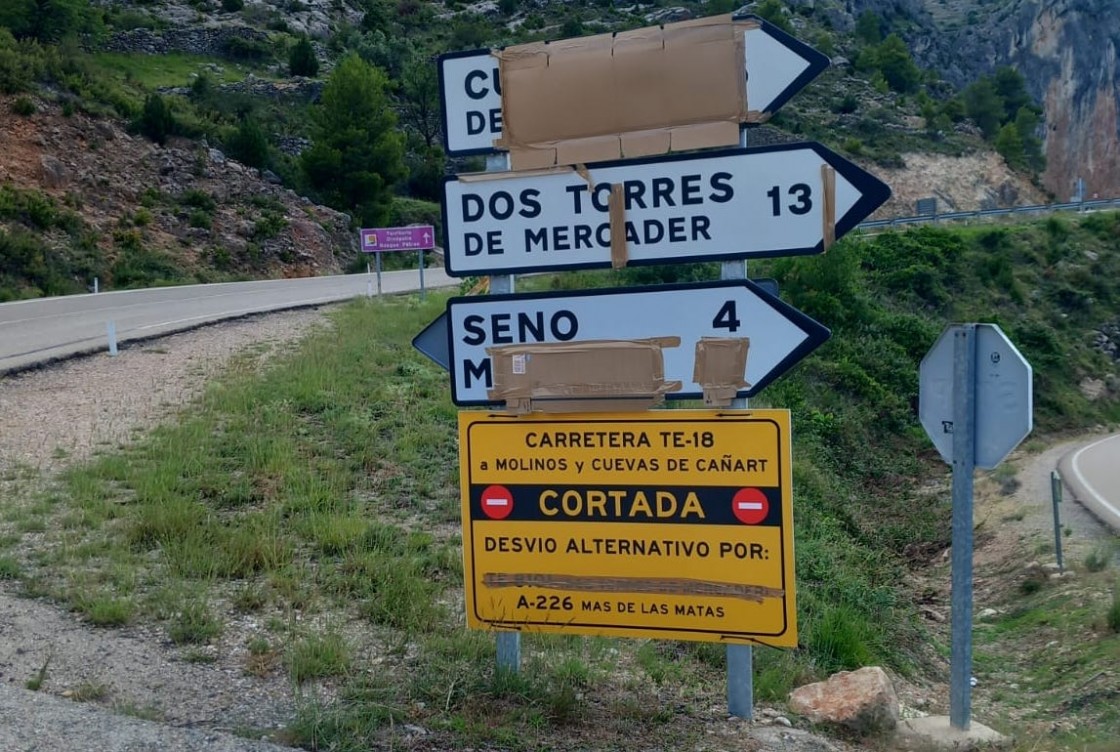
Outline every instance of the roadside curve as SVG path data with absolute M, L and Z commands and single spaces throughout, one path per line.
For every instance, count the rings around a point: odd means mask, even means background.
M 118 343 L 139 341 L 220 321 L 272 311 L 314 306 L 377 293 L 376 276 L 359 274 L 141 289 L 28 300 L 0 304 L 0 374 L 27 369 L 50 361 L 108 350 L 108 325 L 112 321 Z M 418 291 L 420 279 L 417 270 L 385 272 L 381 275 L 382 294 Z M 441 288 L 459 284 L 439 267 L 424 270 L 424 288 Z
M 1073 491 L 1075 498 L 1115 532 L 1120 533 L 1120 433 L 1097 439 L 1067 454 L 1059 463 L 1059 470 L 1064 481 Z

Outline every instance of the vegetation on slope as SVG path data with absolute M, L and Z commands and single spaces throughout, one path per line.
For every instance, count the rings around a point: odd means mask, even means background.
M 478 160 L 448 161 L 441 147 L 441 121 L 435 56 L 444 52 L 639 27 L 657 22 L 663 5 L 620 7 L 589 2 L 540 4 L 503 0 L 493 12 L 463 4 L 358 0 L 326 10 L 329 27 L 315 27 L 316 40 L 307 36 L 302 3 L 285 9 L 264 4 L 194 2 L 197 21 L 229 26 L 243 23 L 263 36 L 232 37 L 215 56 L 134 54 L 101 51 L 107 39 L 121 32 L 147 28 L 158 34 L 174 27 L 160 5 L 94 7 L 86 0 L 60 0 L 48 4 L 22 1 L 6 5 L 0 17 L 0 93 L 31 95 L 60 104 L 63 114 L 77 110 L 124 119 L 137 131 L 162 144 L 169 138 L 202 139 L 250 166 L 273 171 L 287 187 L 353 216 L 355 224 L 382 224 L 398 217 L 401 198 L 437 201 L 441 177 L 449 170 L 478 168 Z M 853 158 L 896 167 L 909 150 L 959 154 L 982 148 L 985 138 L 1017 169 L 1036 175 L 1042 166 L 1037 136 L 1038 108 L 1025 98 L 1022 78 L 1006 69 L 962 92 L 954 92 L 932 72 L 919 70 L 898 34 L 915 23 L 907 17 L 862 13 L 851 36 L 833 29 L 834 14 L 847 12 L 832 2 L 787 6 L 778 0 L 764 0 L 749 9 L 834 57 L 837 65 L 785 107 L 771 123 L 789 138 L 815 138 Z M 330 111 L 328 100 L 316 105 L 316 88 L 276 89 L 268 96 L 248 84 L 287 84 L 293 76 L 320 76 L 330 90 L 339 90 L 346 58 L 362 61 L 368 139 L 361 151 L 340 152 L 336 145 L 350 140 L 351 123 Z M 737 9 L 732 2 L 684 3 L 685 12 L 703 16 Z M 50 273 L 84 287 L 64 264 Z M 27 282 L 6 296 L 32 294 L 41 287 Z M 376 144 L 398 142 L 392 149 L 380 150 Z M 191 272 L 179 268 L 175 277 L 190 278 Z

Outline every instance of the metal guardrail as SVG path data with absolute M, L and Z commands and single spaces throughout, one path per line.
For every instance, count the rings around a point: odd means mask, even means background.
M 942 221 L 960 221 L 979 218 L 1032 213 L 1050 213 L 1062 211 L 1083 211 L 1096 209 L 1120 207 L 1120 197 L 1108 199 L 1101 199 L 1043 205 L 1035 205 L 995 209 L 991 209 L 894 218 L 890 219 L 865 221 L 857 226 L 857 230 L 879 229 L 905 225 L 935 223 Z

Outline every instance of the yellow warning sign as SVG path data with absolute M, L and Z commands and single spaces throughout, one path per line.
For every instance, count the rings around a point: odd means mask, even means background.
M 731 412 L 663 410 L 642 413 L 516 416 L 460 412 L 461 484 L 467 615 L 470 627 L 751 643 L 793 647 L 797 644 L 793 546 L 789 412 L 780 409 Z

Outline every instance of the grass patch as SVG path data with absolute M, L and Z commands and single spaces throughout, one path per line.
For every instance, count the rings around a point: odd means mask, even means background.
M 193 79 L 193 74 L 205 73 L 216 83 L 232 83 L 245 79 L 246 68 L 220 58 L 173 52 L 159 55 L 150 55 L 109 52 L 96 52 L 92 56 L 99 66 L 120 81 L 136 84 L 150 90 L 166 87 L 188 86 Z
M 127 597 L 117 597 L 103 592 L 91 594 L 79 593 L 74 599 L 74 605 L 77 611 L 93 625 L 102 627 L 119 626 L 129 623 L 135 614 L 135 605 L 132 599 Z
M 13 580 L 18 579 L 21 575 L 21 567 L 17 559 L 11 556 L 0 556 L 0 580 Z
M 327 632 L 323 634 L 305 636 L 295 641 L 286 651 L 285 662 L 292 681 L 298 684 L 313 679 L 340 676 L 346 674 L 352 664 L 352 648 L 343 636 L 336 632 Z
M 1111 602 L 1106 613 L 1105 620 L 1108 629 L 1114 633 L 1120 633 L 1120 586 L 1114 590 Z
M 70 692 L 69 698 L 77 702 L 93 702 L 105 699 L 109 693 L 109 685 L 97 682 L 88 681 L 80 684 Z
M 1108 568 L 1114 555 L 1115 547 L 1110 544 L 1102 544 L 1095 547 L 1085 556 L 1083 564 L 1085 569 L 1089 572 L 1093 573 L 1100 572 Z
M 191 600 L 183 605 L 181 609 L 173 616 L 168 628 L 168 636 L 176 645 L 194 645 L 205 644 L 222 633 L 222 622 L 210 609 L 207 603 L 201 600 Z

